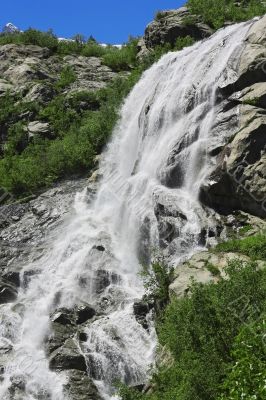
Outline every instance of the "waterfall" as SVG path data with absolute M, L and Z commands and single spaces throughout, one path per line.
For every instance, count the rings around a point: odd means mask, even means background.
M 115 398 L 112 385 L 116 378 L 134 386 L 145 382 L 154 359 L 156 344 L 156 336 L 151 322 L 147 328 L 141 325 L 134 316 L 134 302 L 142 298 L 144 291 L 139 273 L 141 262 L 149 262 L 153 259 L 155 249 L 161 248 L 161 253 L 174 265 L 200 248 L 202 229 L 211 223 L 207 212 L 198 201 L 199 189 L 211 170 L 213 161 L 209 155 L 211 149 L 224 140 L 228 132 L 221 132 L 219 137 L 211 133 L 220 112 L 219 89 L 235 80 L 238 61 L 252 21 L 221 29 L 211 37 L 179 52 L 170 52 L 145 72 L 126 100 L 121 111 L 121 117 L 100 166 L 102 178 L 97 193 L 92 200 L 86 188 L 77 194 L 72 214 L 65 217 L 65 221 L 47 236 L 45 255 L 23 266 L 21 274 L 26 271 L 36 271 L 27 284 L 20 288 L 17 302 L 1 305 L 2 320 L 0 330 L 1 342 L 12 349 L 7 355 L 0 385 L 0 399 L 5 400 L 62 400 L 67 398 L 63 388 L 67 380 L 67 374 L 50 370 L 45 348 L 45 344 L 51 332 L 51 315 L 60 308 L 72 308 L 76 305 L 87 303 L 98 310 L 98 316 L 84 327 L 85 340 L 81 343 L 76 335 L 73 339 L 86 359 L 87 369 L 105 399 Z M 23 385 L 20 397 L 15 397 L 10 389 L 13 384 Z

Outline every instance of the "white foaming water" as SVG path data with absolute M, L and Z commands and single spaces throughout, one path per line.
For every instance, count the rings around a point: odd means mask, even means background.
M 233 81 L 235 77 L 235 68 L 252 21 L 222 29 L 209 39 L 177 53 L 169 53 L 144 74 L 127 99 L 121 111 L 121 118 L 101 166 L 103 177 L 95 200 L 89 205 L 86 190 L 76 196 L 75 211 L 47 242 L 47 254 L 33 263 L 24 267 L 24 271 L 36 271 L 27 287 L 21 289 L 16 303 L 1 306 L 2 323 L 0 333 L 4 344 L 13 348 L 7 355 L 4 377 L 0 389 L 0 398 L 4 400 L 16 399 L 31 400 L 45 399 L 54 400 L 66 399 L 63 389 L 67 376 L 50 371 L 45 352 L 45 341 L 50 332 L 50 315 L 57 309 L 87 302 L 102 310 L 103 315 L 84 328 L 88 341 L 80 345 L 87 362 L 89 374 L 95 381 L 106 399 L 113 399 L 112 382 L 119 378 L 130 384 L 139 384 L 145 382 L 150 366 L 153 362 L 156 340 L 154 329 L 145 330 L 134 318 L 133 302 L 143 296 L 143 287 L 138 276 L 141 253 L 145 255 L 151 250 L 159 247 L 161 234 L 155 209 L 162 198 L 175 205 L 183 216 L 182 224 L 177 217 L 174 224 L 175 234 L 170 245 L 169 258 L 173 263 L 192 253 L 198 246 L 198 242 L 205 214 L 198 201 L 199 188 L 211 169 L 207 148 L 216 140 L 211 137 L 211 129 L 217 112 L 216 105 L 217 88 Z M 15 397 L 12 387 L 14 383 L 21 388 L 20 397 Z M 176 170 L 174 176 L 171 167 L 174 163 Z M 108 282 L 102 289 L 102 280 Z

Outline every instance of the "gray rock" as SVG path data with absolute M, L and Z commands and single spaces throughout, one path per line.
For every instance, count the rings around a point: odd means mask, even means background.
M 133 306 L 134 314 L 137 321 L 142 325 L 144 329 L 148 329 L 149 325 L 147 318 L 147 316 L 151 310 L 153 306 L 153 305 L 147 302 L 143 301 L 136 301 Z
M 17 297 L 17 291 L 16 287 L 2 280 L 0 280 L 0 304 L 9 303 L 15 301 Z
M 215 167 L 210 175 L 208 180 L 201 189 L 200 199 L 203 203 L 223 213 L 229 213 L 233 210 L 242 210 L 260 217 L 265 218 L 266 214 L 266 127 L 265 107 L 266 95 L 265 75 L 266 57 L 265 45 L 266 41 L 266 15 L 255 22 L 249 32 L 239 63 L 236 81 L 221 89 L 221 95 L 225 97 L 233 107 L 233 114 L 238 115 L 237 126 L 231 124 L 230 134 L 227 138 L 227 143 L 220 143 L 217 149 L 210 154 L 214 156 L 218 154 Z
M 33 121 L 28 124 L 27 129 L 29 137 L 33 137 L 37 135 L 45 137 L 51 135 L 51 130 L 49 124 L 50 123 L 46 123 L 38 121 Z
M 87 375 L 85 372 L 74 370 L 69 370 L 68 373 L 69 378 L 68 382 L 65 387 L 66 394 L 70 396 L 72 400 L 101 400 L 98 390 L 93 382 Z
M 74 339 L 67 339 L 63 346 L 54 351 L 50 356 L 49 361 L 49 365 L 52 370 L 56 370 L 60 371 L 65 370 L 72 370 L 72 369 L 86 372 L 86 368 L 87 370 L 85 359 L 78 346 Z
M 215 254 L 204 250 L 203 252 L 197 253 L 189 260 L 179 265 L 175 269 L 175 275 L 176 277 L 173 282 L 169 287 L 170 295 L 172 295 L 179 298 L 189 294 L 191 283 L 191 278 L 197 282 L 205 284 L 211 282 L 219 280 L 220 276 L 225 276 L 224 269 L 231 260 L 239 260 L 244 263 L 250 261 L 249 257 L 236 253 L 219 253 Z M 208 266 L 210 265 L 214 266 L 214 269 Z
M 155 20 L 148 25 L 145 31 L 144 38 L 143 37 L 144 43 L 140 43 L 141 51 L 145 51 L 144 46 L 148 49 L 153 48 L 158 45 L 162 45 L 166 43 L 174 44 L 177 38 L 181 37 L 190 36 L 196 40 L 199 40 L 209 36 L 213 33 L 212 29 L 202 22 L 200 18 L 192 15 L 186 7 L 182 7 L 178 9 L 160 12 Z

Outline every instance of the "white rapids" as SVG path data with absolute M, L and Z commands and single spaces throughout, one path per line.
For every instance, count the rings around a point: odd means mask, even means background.
M 116 398 L 111 385 L 117 379 L 133 385 L 145 383 L 155 356 L 156 336 L 151 323 L 150 330 L 145 330 L 136 320 L 133 313 L 134 300 L 141 299 L 144 292 L 139 274 L 140 266 L 140 253 L 152 252 L 160 246 L 160 229 L 155 211 L 158 198 L 170 198 L 184 217 L 181 224 L 177 217 L 174 236 L 170 244 L 171 250 L 163 249 L 172 264 L 192 253 L 199 245 L 198 238 L 201 231 L 205 213 L 198 200 L 199 190 L 212 166 L 207 150 L 216 139 L 212 137 L 211 130 L 217 111 L 217 89 L 233 81 L 236 76 L 236 68 L 251 21 L 222 29 L 210 38 L 178 52 L 169 53 L 145 72 L 126 100 L 121 111 L 121 117 L 100 167 L 102 178 L 98 191 L 93 201 L 89 201 L 86 190 L 77 194 L 72 213 L 59 228 L 48 237 L 46 254 L 30 265 L 25 265 L 23 269 L 37 271 L 26 287 L 21 288 L 16 303 L 1 305 L 0 342 L 13 348 L 7 357 L 0 385 L 0 400 L 17 400 L 10 388 L 13 383 L 24 384 L 19 400 L 62 400 L 67 398 L 63 390 L 68 375 L 50 370 L 45 351 L 45 342 L 50 332 L 50 315 L 60 307 L 72 307 L 83 302 L 102 307 L 103 315 L 85 327 L 87 339 L 80 348 L 86 358 L 88 371 L 105 399 Z M 97 289 L 99 271 L 111 280 L 102 293 Z M 170 166 L 174 164 L 176 168 L 174 176 Z

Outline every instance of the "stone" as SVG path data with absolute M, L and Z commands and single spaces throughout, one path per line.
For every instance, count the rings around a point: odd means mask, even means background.
M 51 321 L 57 323 L 57 324 L 66 325 L 71 324 L 69 325 L 74 325 L 74 321 L 75 319 L 73 311 L 70 310 L 65 308 L 64 308 L 57 310 L 51 317 Z
M 116 284 L 119 283 L 120 279 L 118 275 L 113 272 L 106 270 L 98 269 L 100 270 L 95 271 L 94 282 L 95 292 L 98 294 L 102 293 L 108 287 L 112 284 Z
M 71 400 L 101 400 L 97 387 L 95 385 L 85 372 L 76 370 L 71 370 L 67 372 L 69 377 L 67 385 L 65 383 L 65 390 L 67 394 L 71 397 Z
M 8 270 L 1 275 L 3 279 L 12 285 L 13 285 L 18 288 L 20 285 L 20 272 L 18 271 L 10 271 Z
M 219 152 L 212 155 L 216 158 L 215 166 L 208 179 L 202 186 L 200 196 L 202 203 L 212 207 L 220 213 L 229 214 L 235 210 L 241 210 L 261 218 L 266 218 L 266 118 L 265 114 L 266 90 L 265 77 L 266 55 L 265 47 L 266 41 L 266 15 L 256 21 L 249 31 L 243 51 L 241 55 L 235 81 L 225 87 L 221 88 L 221 98 L 226 98 L 232 106 L 231 110 L 237 117 L 237 124 L 233 123 L 231 127 L 231 132 L 223 146 L 219 142 Z M 228 133 L 228 126 L 225 126 L 226 130 Z M 221 109 L 221 114 L 225 110 Z
M 51 85 L 46 85 L 42 83 L 35 83 L 29 90 L 27 94 L 24 98 L 23 100 L 26 102 L 33 102 L 46 103 L 50 101 L 53 97 L 55 94 L 55 92 Z
M 135 303 L 134 301 L 133 309 L 136 320 L 142 325 L 144 329 L 148 329 L 149 325 L 147 320 L 147 316 L 152 308 L 152 306 L 150 303 L 143 301 L 136 301 Z
M 78 325 L 82 324 L 91 319 L 95 316 L 96 313 L 94 308 L 89 305 L 85 304 L 82 305 L 77 307 L 76 307 L 75 311 L 76 315 L 76 322 Z
M 51 135 L 51 131 L 50 128 L 49 123 L 46 123 L 38 121 L 33 121 L 29 123 L 27 127 L 28 134 L 30 138 L 35 136 L 37 135 L 46 137 Z
M 146 49 L 154 48 L 159 45 L 163 45 L 167 43 L 174 45 L 177 38 L 182 37 L 190 36 L 196 40 L 200 40 L 209 36 L 213 33 L 212 29 L 201 21 L 200 17 L 192 16 L 187 7 L 178 8 L 180 9 L 159 12 L 157 18 L 147 26 L 143 39 L 143 42 L 139 43 L 141 51 L 145 53 Z
M 48 355 L 52 354 L 56 349 L 60 348 L 64 345 L 66 341 L 74 335 L 76 331 L 76 327 L 74 325 L 70 324 L 64 324 L 66 325 L 56 322 L 52 322 L 51 325 L 51 333 L 49 337 L 48 338 L 46 345 L 46 350 Z
M 18 293 L 16 287 L 8 283 L 3 280 L 0 280 L 0 304 L 10 303 L 15 301 Z
M 85 359 L 78 346 L 74 339 L 67 339 L 63 346 L 57 349 L 50 355 L 49 360 L 49 365 L 52 370 L 62 371 L 63 370 L 72 370 L 72 369 L 86 372 L 87 366 L 86 368 L 86 363 Z
M 232 252 L 228 253 L 213 253 L 209 251 L 203 251 L 194 255 L 187 261 L 179 265 L 175 269 L 175 278 L 169 287 L 170 296 L 181 298 L 189 294 L 191 285 L 191 278 L 197 282 L 205 284 L 219 280 L 221 276 L 226 277 L 224 269 L 230 261 L 239 260 L 244 263 L 250 261 L 250 258 L 244 255 Z M 214 268 L 208 266 L 214 266 Z
M 11 84 L 7 81 L 3 79 L 0 79 L 0 97 L 5 95 L 7 92 L 12 93 L 13 91 L 13 85 Z

